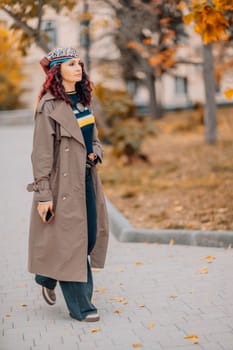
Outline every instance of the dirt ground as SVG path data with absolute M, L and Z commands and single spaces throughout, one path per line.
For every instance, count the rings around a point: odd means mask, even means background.
M 158 136 L 149 137 L 143 142 L 142 152 L 148 156 L 150 164 L 137 160 L 128 166 L 124 165 L 124 159 L 118 159 L 113 156 L 111 146 L 104 146 L 105 154 L 105 163 L 99 168 L 106 195 L 112 202 L 129 220 L 134 227 L 145 228 L 176 228 L 199 229 L 233 230 L 233 107 L 218 110 L 218 143 L 214 145 L 209 145 L 204 142 L 204 129 L 200 122 L 197 112 L 179 112 L 167 114 L 164 119 L 155 123 L 159 129 Z

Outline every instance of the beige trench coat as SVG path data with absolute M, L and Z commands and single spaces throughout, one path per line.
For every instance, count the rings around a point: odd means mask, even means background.
M 88 239 L 85 195 L 85 177 L 86 149 L 83 137 L 71 107 L 64 101 L 56 99 L 48 92 L 39 102 L 36 112 L 32 155 L 31 155 L 34 179 L 34 183 L 27 186 L 28 191 L 34 191 L 30 223 L 28 265 L 29 272 L 44 275 L 62 281 L 87 281 L 87 253 Z M 97 213 L 97 240 L 91 256 L 91 267 L 104 268 L 108 239 L 108 222 L 104 197 L 96 167 L 91 168 L 96 197 Z M 51 224 L 43 223 L 37 211 L 37 204 L 39 200 L 53 200 L 55 213 L 55 219 Z M 97 131 L 95 128 L 93 140 L 93 149 L 102 162 L 102 150 L 97 135 Z

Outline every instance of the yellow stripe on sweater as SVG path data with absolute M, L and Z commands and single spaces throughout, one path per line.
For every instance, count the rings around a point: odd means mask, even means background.
M 93 124 L 95 123 L 95 119 L 93 115 L 89 115 L 81 118 L 78 118 L 77 121 L 80 127 L 81 128 L 87 125 Z

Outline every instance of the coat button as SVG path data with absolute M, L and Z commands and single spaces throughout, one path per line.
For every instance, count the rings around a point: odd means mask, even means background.
M 64 178 L 65 177 L 68 175 L 65 171 L 63 174 Z
M 67 146 L 65 149 L 65 152 L 69 152 L 69 148 Z
M 62 198 L 62 200 L 66 200 L 67 197 L 64 195 Z

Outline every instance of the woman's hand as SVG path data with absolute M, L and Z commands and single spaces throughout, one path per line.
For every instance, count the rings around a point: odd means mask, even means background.
M 94 153 L 89 153 L 88 156 L 89 159 L 93 161 L 97 158 L 97 155 Z
M 53 211 L 53 203 L 52 201 L 48 201 L 46 202 L 39 202 L 37 208 L 39 214 L 43 222 L 46 223 L 46 215 L 48 210 L 51 209 L 49 210 Z

